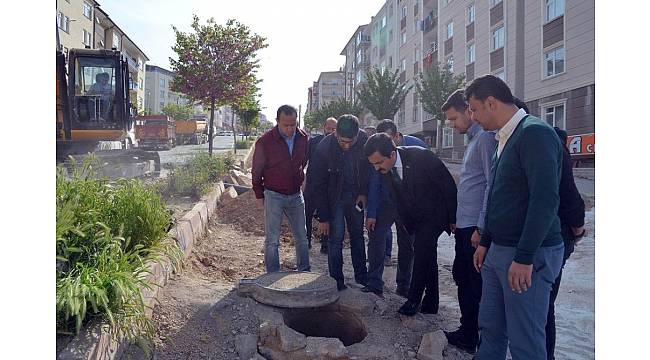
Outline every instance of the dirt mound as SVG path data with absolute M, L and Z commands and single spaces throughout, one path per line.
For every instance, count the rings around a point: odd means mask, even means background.
M 265 222 L 264 209 L 257 209 L 255 195 L 253 191 L 247 191 L 231 201 L 220 206 L 218 210 L 218 222 L 224 224 L 231 224 L 246 233 L 261 236 L 265 236 Z M 293 244 L 293 239 L 287 219 L 283 216 L 282 229 L 280 239 L 280 243 L 286 243 Z

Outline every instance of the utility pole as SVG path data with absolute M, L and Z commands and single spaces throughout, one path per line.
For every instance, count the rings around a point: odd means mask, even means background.
M 298 117 L 298 126 L 296 127 L 300 128 L 301 124 L 301 104 L 299 104 Z

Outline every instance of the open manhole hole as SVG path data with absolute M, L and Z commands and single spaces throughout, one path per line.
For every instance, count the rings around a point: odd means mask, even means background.
M 336 309 L 320 308 L 314 309 L 298 309 L 286 310 L 283 314 L 284 321 L 287 326 L 309 337 L 317 337 L 338 338 L 346 347 L 362 341 L 367 336 L 367 332 L 363 323 L 357 315 L 349 311 Z

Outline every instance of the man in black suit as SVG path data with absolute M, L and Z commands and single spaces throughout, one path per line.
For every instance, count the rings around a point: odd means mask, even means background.
M 337 118 L 331 117 L 325 121 L 323 129 L 324 134 L 317 135 L 311 138 L 308 143 L 308 152 L 307 159 L 308 165 L 306 173 L 305 187 L 303 194 L 305 202 L 305 211 L 308 246 L 311 250 L 312 230 L 313 225 L 312 225 L 314 213 L 316 212 L 316 206 L 313 194 L 313 169 L 312 162 L 313 156 L 318 145 L 326 136 L 335 132 L 337 124 Z M 327 254 L 328 236 L 321 234 L 320 238 L 321 246 L 320 252 L 323 254 Z
M 445 231 L 450 233 L 456 222 L 457 189 L 453 178 L 441 160 L 430 151 L 416 146 L 404 146 L 396 147 L 391 138 L 386 133 L 378 133 L 369 138 L 364 147 L 364 153 L 375 169 L 388 178 L 396 201 L 399 215 L 408 233 L 415 236 L 414 245 L 414 264 L 407 301 L 397 312 L 411 317 L 416 314 L 421 303 L 420 312 L 434 314 L 438 313 L 439 299 L 438 284 L 437 239 Z

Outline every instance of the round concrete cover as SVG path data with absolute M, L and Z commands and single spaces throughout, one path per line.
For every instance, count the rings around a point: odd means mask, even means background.
M 304 308 L 325 306 L 338 300 L 339 295 L 336 286 L 336 281 L 331 277 L 320 274 L 309 272 L 275 272 L 273 273 L 265 274 L 255 279 L 242 279 L 239 284 L 238 290 L 240 294 L 251 296 L 252 298 L 261 303 L 278 307 L 289 308 Z

